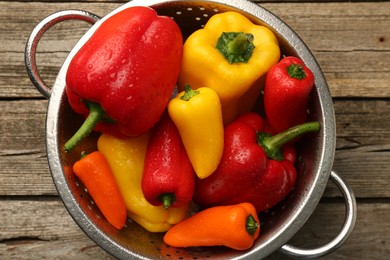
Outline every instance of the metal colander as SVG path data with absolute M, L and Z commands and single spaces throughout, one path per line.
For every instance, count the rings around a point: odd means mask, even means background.
M 335 150 L 335 120 L 332 101 L 325 79 L 315 59 L 307 47 L 292 29 L 274 15 L 265 9 L 248 1 L 239 0 L 233 1 L 214 0 L 210 1 L 184 1 L 134 0 L 111 12 L 102 19 L 88 12 L 76 10 L 66 10 L 50 15 L 39 23 L 31 34 L 26 47 L 26 67 L 32 82 L 43 95 L 50 99 L 47 115 L 46 130 L 47 154 L 52 177 L 59 194 L 70 214 L 85 233 L 100 246 L 115 257 L 122 259 L 138 258 L 143 259 L 221 259 L 242 258 L 260 259 L 279 249 L 286 254 L 304 257 L 317 257 L 329 253 L 339 247 L 351 233 L 356 219 L 356 205 L 352 191 L 348 186 L 332 169 Z M 83 186 L 67 168 L 77 160 L 81 151 L 92 151 L 96 149 L 97 134 L 93 134 L 71 153 L 67 155 L 62 149 L 66 141 L 80 126 L 83 119 L 69 107 L 64 89 L 65 85 L 65 77 L 69 62 L 77 51 L 105 18 L 125 8 L 138 5 L 154 7 L 160 15 L 169 16 L 178 23 L 182 31 L 184 39 L 195 30 L 202 28 L 212 15 L 231 10 L 242 13 L 255 23 L 266 26 L 274 32 L 278 39 L 283 55 L 291 55 L 300 57 L 315 75 L 315 87 L 311 94 L 310 111 L 310 119 L 320 121 L 322 129 L 319 134 L 304 136 L 299 149 L 299 157 L 297 165 L 298 177 L 295 188 L 291 194 L 276 206 L 267 212 L 260 214 L 261 224 L 260 236 L 250 250 L 242 252 L 222 247 L 199 247 L 186 249 L 169 247 L 162 242 L 163 233 L 150 233 L 129 219 L 124 230 L 118 231 L 107 222 Z M 313 212 L 323 193 L 329 178 L 341 189 L 346 201 L 346 218 L 343 228 L 333 241 L 320 248 L 305 250 L 286 245 L 291 238 L 303 225 Z M 36 47 L 43 33 L 54 24 L 68 19 L 76 19 L 88 21 L 94 24 L 75 46 L 64 63 L 52 88 L 48 87 L 39 75 L 35 61 Z

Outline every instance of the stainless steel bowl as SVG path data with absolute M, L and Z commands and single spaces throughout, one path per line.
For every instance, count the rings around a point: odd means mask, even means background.
M 248 1 L 239 0 L 231 1 L 216 0 L 206 1 L 187 1 L 135 0 L 121 6 L 101 19 L 95 15 L 84 11 L 66 10 L 50 15 L 39 23 L 31 34 L 26 47 L 26 65 L 30 78 L 37 89 L 50 100 L 47 113 L 46 129 L 47 154 L 51 173 L 57 190 L 67 209 L 75 221 L 88 236 L 109 253 L 120 259 L 138 258 L 143 259 L 167 259 L 176 258 L 185 259 L 189 258 L 194 259 L 208 258 L 219 259 L 233 258 L 240 259 L 260 259 L 279 249 L 284 253 L 298 257 L 311 258 L 322 256 L 335 250 L 348 238 L 354 226 L 356 217 L 356 203 L 352 190 L 332 169 L 335 151 L 335 118 L 332 101 L 325 78 L 313 55 L 296 33 L 277 17 L 267 10 Z M 203 26 L 212 14 L 233 10 L 244 14 L 255 23 L 267 26 L 274 32 L 278 39 L 283 54 L 300 57 L 315 75 L 315 87 L 311 94 L 310 111 L 311 119 L 321 122 L 321 130 L 319 134 L 306 136 L 299 147 L 298 178 L 294 191 L 284 200 L 265 214 L 261 214 L 262 228 L 260 236 L 251 249 L 243 252 L 220 247 L 180 249 L 166 246 L 162 240 L 162 233 L 149 233 L 129 219 L 125 228 L 119 232 L 109 225 L 92 201 L 86 190 L 67 169 L 75 160 L 81 150 L 95 150 L 97 135 L 92 135 L 71 154 L 65 154 L 63 147 L 65 142 L 81 124 L 82 118 L 69 107 L 64 89 L 65 85 L 65 77 L 70 60 L 87 39 L 91 36 L 104 19 L 125 8 L 138 5 L 150 6 L 156 9 L 159 14 L 171 17 L 178 23 L 185 37 Z M 330 242 L 322 247 L 308 250 L 296 248 L 286 244 L 303 225 L 313 212 L 322 196 L 329 179 L 339 187 L 346 201 L 346 218 L 340 233 Z M 36 47 L 43 33 L 54 24 L 68 19 L 77 19 L 95 23 L 75 46 L 64 63 L 52 88 L 48 87 L 39 75 L 35 60 Z

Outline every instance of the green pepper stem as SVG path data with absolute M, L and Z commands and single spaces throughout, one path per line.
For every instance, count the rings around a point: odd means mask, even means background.
M 181 100 L 188 101 L 193 97 L 199 94 L 200 92 L 197 90 L 195 90 L 191 89 L 190 85 L 186 84 L 184 87 L 184 92 L 183 96 L 180 97 Z
M 301 80 L 306 78 L 306 73 L 304 69 L 301 65 L 293 63 L 287 67 L 287 72 L 290 77 L 293 78 Z
M 172 193 L 164 193 L 162 194 L 157 198 L 163 203 L 163 206 L 166 211 L 172 204 L 175 200 L 176 199 L 174 194 Z
M 68 152 L 72 151 L 79 143 L 91 133 L 96 124 L 104 120 L 105 113 L 104 111 L 99 104 L 92 102 L 88 102 L 88 101 L 86 102 L 89 108 L 90 112 L 88 116 L 82 125 L 74 135 L 65 143 L 64 148 L 65 146 L 65 151 Z
M 258 141 L 257 139 L 258 144 L 262 146 L 268 157 L 275 160 L 282 161 L 283 157 L 281 150 L 282 146 L 287 143 L 302 135 L 306 133 L 313 132 L 317 132 L 320 130 L 320 126 L 319 122 L 314 121 L 312 122 L 308 122 L 301 124 L 297 125 L 286 130 L 273 136 L 266 134 L 262 133 L 258 133 Z
M 246 219 L 246 229 L 248 233 L 253 237 L 256 231 L 260 226 L 260 225 L 255 219 L 252 215 L 251 213 Z
M 254 38 L 253 34 L 241 32 L 223 32 L 219 38 L 216 47 L 225 58 L 230 64 L 238 62 L 244 62 L 244 63 L 248 62 L 252 54 L 255 47 L 253 43 Z

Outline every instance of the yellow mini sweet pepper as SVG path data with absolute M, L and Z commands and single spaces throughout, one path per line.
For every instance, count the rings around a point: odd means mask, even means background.
M 127 139 L 119 139 L 110 135 L 104 134 L 99 137 L 98 144 L 98 150 L 102 152 L 108 161 L 125 202 L 127 210 L 127 216 L 150 232 L 165 232 L 173 225 L 179 222 L 185 218 L 189 207 L 188 205 L 178 208 L 174 208 L 164 209 L 163 206 L 152 206 L 145 198 L 142 191 L 141 185 L 145 154 L 150 134 L 148 133 L 139 137 Z
M 246 17 L 236 12 L 227 12 L 213 15 L 202 29 L 197 30 L 189 36 L 184 45 L 181 71 L 179 77 L 179 87 L 182 91 L 186 83 L 194 87 L 208 87 L 214 89 L 220 97 L 222 107 L 224 123 L 226 124 L 232 121 L 237 115 L 252 109 L 264 86 L 265 74 L 280 59 L 280 50 L 278 42 L 273 32 L 264 26 L 254 24 Z
M 222 156 L 224 144 L 224 127 L 222 117 L 221 104 L 218 95 L 213 89 L 203 87 L 196 90 L 191 89 L 191 86 L 186 85 L 185 90 L 180 93 L 168 103 L 168 112 L 172 120 L 175 124 L 178 130 L 187 154 L 197 176 L 202 179 L 208 177 L 215 171 L 219 164 Z

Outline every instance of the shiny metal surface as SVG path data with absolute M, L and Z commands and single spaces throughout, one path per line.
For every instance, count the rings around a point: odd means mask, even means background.
M 35 71 L 35 60 L 26 59 L 26 64 L 34 84 L 46 97 L 50 97 L 47 115 L 46 135 L 48 159 L 54 183 L 68 211 L 85 233 L 101 247 L 116 257 L 122 259 L 190 258 L 237 259 L 258 259 L 263 258 L 282 247 L 282 252 L 307 258 L 309 253 L 285 245 L 304 224 L 316 207 L 325 189 L 331 173 L 335 150 L 335 119 L 332 101 L 326 81 L 312 53 L 297 35 L 281 20 L 265 9 L 248 1 L 237 0 L 231 1 L 214 0 L 210 1 L 183 1 L 134 0 L 113 11 L 94 24 L 75 46 L 64 63 L 51 90 L 44 83 Z M 82 118 L 71 110 L 66 99 L 65 89 L 65 76 L 69 62 L 77 51 L 107 17 L 125 8 L 136 5 L 151 6 L 157 10 L 159 14 L 172 17 L 179 25 L 185 38 L 196 29 L 201 28 L 213 14 L 230 10 L 242 12 L 254 22 L 269 27 L 277 36 L 283 54 L 299 56 L 313 72 L 315 76 L 316 85 L 311 95 L 310 116 L 312 120 L 318 120 L 322 127 L 319 134 L 305 136 L 299 149 L 300 155 L 297 167 L 299 175 L 295 189 L 285 200 L 271 210 L 260 216 L 262 220 L 262 230 L 259 238 L 250 250 L 242 252 L 222 248 L 198 249 L 179 249 L 168 247 L 162 242 L 162 234 L 155 234 L 147 232 L 129 220 L 125 229 L 118 232 L 106 222 L 83 187 L 67 169 L 75 161 L 82 150 L 91 151 L 96 148 L 96 136 L 92 135 L 71 153 L 67 155 L 63 149 L 64 142 L 72 135 L 82 122 Z M 356 208 L 352 191 L 347 188 L 341 189 L 348 202 L 347 226 L 342 238 L 336 245 L 321 253 L 311 254 L 312 258 L 334 251 L 348 236 L 353 227 L 356 216 Z M 29 43 L 33 51 L 41 35 L 45 30 L 35 29 L 41 33 L 36 33 Z M 48 19 L 45 24 L 58 23 Z M 332 173 L 332 180 L 340 180 Z M 348 186 L 343 182 L 337 182 L 343 187 Z
M 42 36 L 50 27 L 59 22 L 72 19 L 85 21 L 93 24 L 100 19 L 99 17 L 94 14 L 85 11 L 77 10 L 65 10 L 63 11 L 57 12 L 47 17 L 38 24 L 34 29 L 30 35 L 27 42 L 25 50 L 25 62 L 28 74 L 31 80 L 35 87 L 39 90 L 41 94 L 47 98 L 49 98 L 51 93 L 51 89 L 40 76 L 36 63 L 36 52 L 37 46 Z
M 356 221 L 357 209 L 356 202 L 354 194 L 352 190 L 347 184 L 336 172 L 332 171 L 330 177 L 331 181 L 338 187 L 342 194 L 345 200 L 346 208 L 346 214 L 343 226 L 335 238 L 328 243 L 320 247 L 312 249 L 303 249 L 299 248 L 289 245 L 285 245 L 280 249 L 284 254 L 299 258 L 303 258 L 307 259 L 320 257 L 328 254 L 332 252 L 341 246 L 346 240 L 349 236 L 353 230 Z

